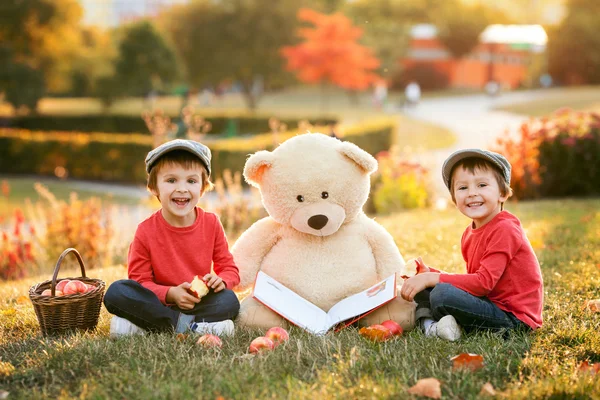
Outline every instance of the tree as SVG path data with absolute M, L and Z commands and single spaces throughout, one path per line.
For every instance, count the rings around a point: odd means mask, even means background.
M 71 83 L 70 74 L 72 61 L 76 58 L 80 48 L 79 22 L 83 14 L 81 7 L 77 0 L 1 0 L 0 5 L 0 43 L 9 49 L 15 62 L 25 64 L 28 68 L 42 72 L 44 77 L 44 81 L 49 90 L 55 92 L 67 90 Z
M 558 28 L 550 30 L 548 42 L 549 72 L 557 81 L 568 84 L 600 84 L 600 35 L 598 35 L 598 15 L 600 11 L 600 2 L 593 0 L 570 0 L 567 5 L 568 9 L 566 16 Z
M 468 6 L 453 0 L 448 0 L 439 9 L 434 19 L 439 31 L 438 35 L 441 42 L 445 45 L 455 58 L 460 58 L 468 54 L 479 42 L 479 36 L 490 22 L 490 18 L 488 10 L 480 6 Z
M 178 69 L 175 53 L 151 23 L 147 21 L 143 21 L 126 27 L 123 38 L 119 46 L 118 56 L 115 62 L 115 79 L 119 83 L 124 94 L 140 96 L 145 96 L 150 92 L 172 83 L 177 79 Z
M 311 9 L 301 9 L 298 13 L 299 20 L 311 23 L 314 27 L 300 29 L 299 36 L 305 40 L 297 45 L 284 47 L 281 52 L 287 60 L 287 69 L 296 72 L 297 77 L 303 82 L 324 84 L 329 83 L 344 88 L 354 90 L 364 90 L 380 78 L 374 72 L 379 66 L 379 61 L 367 47 L 361 45 L 356 41 L 362 36 L 362 29 L 353 26 L 350 20 L 340 13 L 329 15 L 321 14 Z
M 35 112 L 38 103 L 45 92 L 45 87 L 43 77 L 41 72 L 31 67 L 26 63 L 14 61 L 12 53 L 9 49 L 0 47 L 0 64 L 2 67 L 0 70 L 0 91 L 4 91 L 5 100 L 14 107 L 17 114 L 24 110 Z
M 163 16 L 163 23 L 185 68 L 189 82 L 197 88 L 216 85 L 225 80 L 239 83 L 246 103 L 250 109 L 255 109 L 262 91 L 257 89 L 257 82 L 262 82 L 266 89 L 275 82 L 285 81 L 286 75 L 278 49 L 294 42 L 295 14 L 298 8 L 295 0 L 224 0 L 216 2 L 209 0 L 198 0 L 190 4 L 178 7 Z

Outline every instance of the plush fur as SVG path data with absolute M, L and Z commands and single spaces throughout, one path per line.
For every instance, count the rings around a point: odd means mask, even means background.
M 394 273 L 404 274 L 404 262 L 390 234 L 376 222 L 361 211 L 370 191 L 370 176 L 377 168 L 377 161 L 369 154 L 352 143 L 341 141 L 322 134 L 315 133 L 296 136 L 286 141 L 273 151 L 259 151 L 248 158 L 244 170 L 244 178 L 252 185 L 260 189 L 263 203 L 269 215 L 253 224 L 236 242 L 232 249 L 236 263 L 240 270 L 241 281 L 236 290 L 244 290 L 251 287 L 258 271 L 261 270 L 325 311 L 344 298 L 364 290 Z M 238 321 L 240 325 L 265 329 L 278 325 L 285 326 L 286 322 L 276 314 L 249 296 L 242 303 Z M 360 322 L 368 325 L 390 319 L 397 321 L 406 330 L 413 328 L 415 304 L 404 301 L 399 297 L 364 318 Z M 397 281 L 401 284 L 402 280 L 398 275 Z

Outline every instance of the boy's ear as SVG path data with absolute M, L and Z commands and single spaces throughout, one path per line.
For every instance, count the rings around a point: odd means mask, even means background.
M 243 173 L 244 177 L 249 184 L 258 188 L 262 182 L 263 175 L 272 166 L 273 162 L 273 154 L 270 152 L 265 150 L 261 150 L 250 156 L 247 160 L 245 164 Z

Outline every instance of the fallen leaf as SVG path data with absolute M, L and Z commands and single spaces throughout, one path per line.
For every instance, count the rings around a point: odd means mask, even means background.
M 408 389 L 408 393 L 435 399 L 441 399 L 441 386 L 440 381 L 435 378 L 425 378 L 417 381 L 415 385 Z
M 594 375 L 600 372 L 600 363 L 595 363 L 589 364 L 588 361 L 583 361 L 578 367 L 578 372 L 588 373 L 588 372 Z
M 479 393 L 479 396 L 495 396 L 496 394 L 496 392 L 493 386 L 490 382 L 486 382 L 482 387 Z
M 188 335 L 183 333 L 179 333 L 176 335 L 176 339 L 181 342 L 185 341 L 187 339 Z
M 469 353 L 462 353 L 458 355 L 451 358 L 451 360 L 453 363 L 453 369 L 455 370 L 463 368 L 468 369 L 472 371 L 475 371 L 483 367 L 483 356 L 475 354 Z
M 9 362 L 6 362 L 0 361 L 0 376 L 4 376 L 5 377 L 9 376 L 15 371 L 15 367 Z
M 24 295 L 20 295 L 22 296 L 17 297 L 16 302 L 18 304 L 28 304 L 30 301 L 29 297 Z
M 592 312 L 600 312 L 600 299 L 596 299 L 594 300 L 590 300 L 586 301 L 585 306 L 586 309 Z
M 368 327 L 364 327 L 359 330 L 359 334 L 364 337 L 373 341 L 380 342 L 385 341 L 389 339 L 393 336 L 390 330 L 384 326 L 376 324 Z

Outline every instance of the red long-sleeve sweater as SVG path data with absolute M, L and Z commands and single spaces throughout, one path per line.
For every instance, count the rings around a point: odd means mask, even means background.
M 169 288 L 192 280 L 195 275 L 203 276 L 211 272 L 211 264 L 214 264 L 214 272 L 222 278 L 228 288 L 232 288 L 240 282 L 238 269 L 230 252 L 225 234 L 219 219 L 215 214 L 207 212 L 196 206 L 197 217 L 193 225 L 181 228 L 171 226 L 163 217 L 160 210 L 154 213 L 139 225 L 129 249 L 128 260 L 128 276 L 156 294 L 162 303 L 166 305 L 166 295 Z
M 487 224 L 476 230 L 470 225 L 464 232 L 461 241 L 461 247 L 467 270 L 467 274 L 455 274 L 441 273 L 439 282 L 451 284 L 477 297 L 485 296 L 501 309 L 512 313 L 520 320 L 535 330 L 542 325 L 543 283 L 539 263 L 518 218 L 506 211 L 502 211 Z

